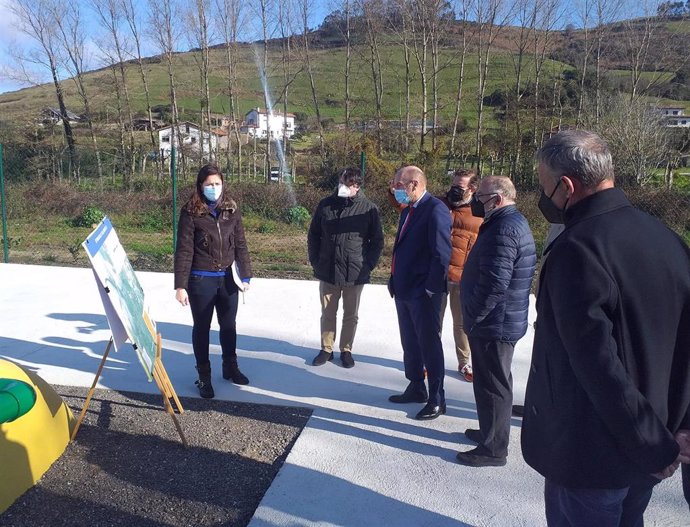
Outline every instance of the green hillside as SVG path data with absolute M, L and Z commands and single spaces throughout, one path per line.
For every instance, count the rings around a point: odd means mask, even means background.
M 322 118 L 331 118 L 336 122 L 344 122 L 344 84 L 345 50 L 341 48 L 312 50 L 312 61 Z M 383 67 L 383 113 L 387 119 L 396 119 L 405 113 L 405 69 L 403 52 L 399 46 L 388 45 L 380 49 Z M 49 84 L 0 95 L 1 120 L 19 123 L 30 121 L 46 106 L 56 106 L 53 86 Z M 200 109 L 198 52 L 176 54 L 174 62 L 179 107 L 184 119 L 195 120 Z M 353 53 L 351 76 L 352 117 L 356 120 L 370 120 L 376 116 L 370 67 L 364 56 L 366 49 L 360 48 Z M 242 115 L 253 107 L 264 106 L 263 92 L 256 58 L 251 46 L 241 47 L 238 76 L 239 105 Z M 440 122 L 448 122 L 452 119 L 456 94 L 459 59 L 457 50 L 442 50 L 440 63 L 444 66 L 439 76 Z M 109 68 L 87 74 L 87 87 L 95 111 L 101 115 L 101 121 L 113 120 L 116 106 L 113 74 Z M 224 50 L 215 48 L 211 53 L 212 71 L 210 80 L 212 112 L 227 113 L 229 109 Z M 478 84 L 477 53 L 468 53 L 465 62 L 465 81 L 463 91 L 462 116 L 471 124 L 475 121 Z M 515 72 L 512 56 L 506 52 L 493 54 L 490 65 L 487 95 L 495 89 L 509 90 L 514 84 Z M 312 117 L 314 113 L 308 75 L 302 69 L 289 88 L 288 111 L 300 112 Z M 151 62 L 145 66 L 153 106 L 167 105 L 169 101 L 168 73 L 164 62 Z M 146 110 L 145 94 L 137 64 L 129 62 L 126 66 L 129 93 L 134 110 L 142 115 Z M 281 93 L 284 85 L 280 52 L 271 52 L 269 60 L 269 92 L 275 104 L 282 109 Z M 420 118 L 421 113 L 421 85 L 415 62 L 410 65 L 414 77 L 411 86 L 412 117 Z M 72 81 L 66 79 L 63 83 L 68 109 L 76 113 L 84 111 Z M 556 61 L 546 61 L 544 87 L 548 90 L 550 76 L 572 67 Z M 299 57 L 293 57 L 291 67 L 296 74 L 304 61 Z M 528 60 L 525 66 L 525 82 L 530 80 L 533 67 Z M 431 108 L 431 82 L 429 82 L 429 108 Z

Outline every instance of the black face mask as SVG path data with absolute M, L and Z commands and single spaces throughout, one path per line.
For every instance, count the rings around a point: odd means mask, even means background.
M 546 195 L 543 189 L 542 189 L 540 198 L 538 204 L 538 208 L 548 222 L 554 224 L 564 224 L 564 209 L 560 209 L 553 203 L 552 198 L 560 184 L 560 179 L 550 196 Z
M 475 195 L 470 203 L 471 211 L 473 216 L 483 218 L 485 217 L 485 210 L 484 205 Z
M 459 203 L 463 200 L 465 191 L 464 189 L 458 186 L 451 186 L 450 190 L 447 192 L 446 196 L 449 202 L 454 203 Z

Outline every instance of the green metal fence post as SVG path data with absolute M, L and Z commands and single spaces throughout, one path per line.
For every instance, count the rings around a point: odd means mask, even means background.
M 363 178 L 364 178 L 366 167 L 366 154 L 364 150 L 361 152 L 360 161 L 360 173 L 362 177 Z
M 8 243 L 9 243 L 7 231 L 7 222 L 6 199 L 4 181 L 4 160 L 3 145 L 0 143 L 0 196 L 2 216 L 2 228 L 3 250 L 3 259 L 4 263 L 9 263 L 9 254 Z
M 170 153 L 171 157 L 170 160 L 172 184 L 172 219 L 173 231 L 172 235 L 173 245 L 173 254 L 176 248 L 177 228 L 177 188 L 176 165 L 176 148 L 173 146 Z

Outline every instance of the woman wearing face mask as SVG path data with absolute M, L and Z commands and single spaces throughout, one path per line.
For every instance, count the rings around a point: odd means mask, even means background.
M 238 306 L 238 287 L 233 279 L 232 266 L 237 263 L 243 291 L 248 290 L 252 271 L 240 212 L 236 203 L 229 195 L 228 190 L 223 183 L 223 176 L 217 166 L 207 165 L 200 168 L 196 181 L 195 191 L 183 208 L 179 219 L 177 241 L 174 263 L 174 276 L 177 301 L 184 306 L 190 305 L 193 319 L 192 341 L 198 375 L 197 384 L 201 398 L 214 398 L 209 357 L 209 344 L 210 326 L 215 308 L 220 328 L 219 337 L 222 353 L 222 377 L 236 384 L 248 384 L 248 378 L 239 370 L 236 351 L 236 317 Z

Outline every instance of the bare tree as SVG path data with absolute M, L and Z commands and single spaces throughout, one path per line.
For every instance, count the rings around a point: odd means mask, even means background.
M 611 149 L 617 179 L 623 184 L 634 184 L 643 185 L 653 177 L 658 166 L 662 166 L 671 153 L 669 128 L 665 127 L 663 117 L 660 112 L 650 111 L 648 102 L 639 96 L 632 100 L 621 94 L 609 96 L 602 100 L 601 116 L 597 119 L 595 109 L 586 105 L 583 114 L 583 126 L 598 132 L 606 139 Z
M 477 70 L 479 85 L 477 96 L 476 158 L 477 171 L 481 174 L 482 164 L 482 141 L 484 100 L 488 78 L 490 56 L 496 39 L 512 13 L 506 0 L 473 0 L 473 9 L 477 27 Z
M 611 33 L 611 23 L 617 18 L 621 8 L 623 0 L 595 0 L 595 4 L 594 9 L 596 14 L 595 41 L 595 99 L 596 109 L 595 114 L 597 122 L 601 115 L 601 72 L 602 54 L 604 50 L 606 37 Z
M 56 5 L 53 14 L 54 22 L 67 59 L 65 62 L 66 68 L 75 84 L 84 108 L 84 115 L 89 131 L 97 163 L 97 172 L 101 191 L 103 188 L 103 173 L 100 152 L 94 127 L 90 100 L 84 76 L 88 66 L 85 55 L 85 28 L 82 21 L 79 5 L 74 3 L 63 5 Z
M 309 79 L 310 87 L 317 123 L 317 128 L 319 135 L 319 149 L 321 158 L 322 166 L 326 166 L 326 158 L 325 141 L 318 96 L 315 83 L 309 41 L 310 35 L 309 24 L 312 8 L 312 4 L 311 0 L 300 0 L 300 12 L 303 29 L 303 50 L 307 72 Z
M 50 0 L 15 0 L 11 5 L 11 9 L 19 21 L 21 31 L 36 42 L 37 48 L 17 57 L 22 68 L 26 71 L 26 66 L 31 65 L 48 70 L 52 80 L 61 116 L 63 130 L 69 153 L 69 173 L 74 179 L 78 179 L 79 167 L 75 140 L 64 99 L 64 93 L 61 83 L 59 69 L 61 60 L 59 43 L 55 31 L 55 26 L 53 22 L 54 2 Z M 31 77 L 27 76 L 27 81 Z
M 381 156 L 382 150 L 382 107 L 383 87 L 382 64 L 379 41 L 379 39 L 382 34 L 382 24 L 385 12 L 384 5 L 382 0 L 360 0 L 360 8 L 365 23 L 366 29 L 367 42 L 369 50 L 369 57 L 368 61 L 370 67 L 375 100 L 376 128 L 376 141 L 377 155 Z
M 541 141 L 543 137 L 543 130 L 540 130 L 539 123 L 540 92 L 541 80 L 544 66 L 547 56 L 553 45 L 554 37 L 554 29 L 561 17 L 560 10 L 560 0 L 537 0 L 537 6 L 538 17 L 536 23 L 536 30 L 534 33 L 533 45 L 534 63 L 534 92 L 532 148 L 535 152 L 541 145 Z M 533 177 L 533 171 L 530 171 L 530 177 Z
M 578 104 L 576 116 L 576 125 L 581 126 L 583 106 L 585 99 L 585 85 L 589 63 L 589 59 L 593 49 L 593 45 L 591 37 L 592 12 L 595 0 L 579 0 L 578 4 L 579 6 L 578 14 L 580 18 L 582 27 L 582 41 L 583 49 L 581 55 L 582 62 L 580 67 L 581 71 L 581 75 Z
M 413 37 L 409 27 L 412 23 L 407 4 L 410 0 L 394 0 L 394 9 L 389 10 L 387 23 L 393 32 L 397 37 L 398 41 L 402 46 L 405 69 L 403 78 L 398 74 L 397 69 L 393 69 L 393 73 L 398 81 L 404 83 L 404 98 L 405 102 L 404 123 L 402 127 L 402 147 L 403 151 L 409 151 L 411 108 L 411 86 L 413 78 L 412 65 L 412 54 L 411 41 Z M 400 108 L 398 117 L 402 122 L 402 109 Z
M 421 126 L 419 146 L 419 151 L 424 151 L 425 145 L 425 139 L 427 131 L 428 113 L 428 77 L 427 68 L 428 66 L 427 57 L 430 45 L 430 32 L 428 18 L 428 2 L 424 1 L 408 0 L 401 3 L 403 20 L 405 20 L 404 27 L 412 33 L 412 52 L 417 64 L 419 75 L 421 94 Z
M 468 21 L 471 0 L 458 0 L 458 15 L 460 19 L 460 45 L 457 53 L 458 57 L 458 70 L 454 114 L 450 141 L 447 159 L 447 169 L 450 169 L 450 164 L 457 156 L 456 148 L 457 132 L 462 104 L 462 99 L 465 75 L 465 66 L 468 47 L 470 41 L 472 37 L 471 30 L 472 25 Z
M 198 87 L 200 106 L 200 127 L 201 137 L 200 152 L 202 160 L 213 161 L 216 156 L 211 138 L 212 131 L 209 82 L 210 70 L 210 51 L 209 46 L 210 34 L 208 17 L 210 10 L 210 0 L 195 0 L 194 6 L 189 8 L 186 18 L 189 22 L 187 28 L 189 39 L 199 51 L 193 51 L 193 57 L 199 71 L 200 82 Z M 208 157 L 205 156 L 208 150 Z
M 515 35 L 511 39 L 517 51 L 511 55 L 515 77 L 512 96 L 508 98 L 505 125 L 510 120 L 515 128 L 509 175 L 513 178 L 517 175 L 522 159 L 522 139 L 523 135 L 522 122 L 522 101 L 528 82 L 524 77 L 528 59 L 528 49 L 536 31 L 536 22 L 538 9 L 537 0 L 518 0 L 515 4 L 517 29 L 511 34 Z M 508 140 L 507 134 L 504 134 L 504 141 Z
M 224 41 L 227 81 L 227 91 L 229 107 L 230 127 L 237 146 L 237 160 L 236 167 L 238 179 L 242 176 L 242 144 L 238 124 L 239 116 L 237 110 L 237 74 L 239 58 L 239 49 L 238 44 L 239 29 L 243 22 L 243 2 L 239 0 L 216 0 L 216 10 L 219 29 Z M 232 151 L 230 147 L 231 141 L 229 138 L 227 153 L 227 166 L 232 167 Z
M 346 129 L 350 131 L 351 98 L 350 93 L 350 75 L 352 48 L 351 35 L 351 28 L 352 14 L 351 12 L 352 4 L 350 0 L 344 0 L 345 31 L 346 49 L 346 56 L 344 76 L 344 87 L 345 109 L 345 119 Z
M 123 107 L 125 120 L 124 125 L 129 141 L 128 147 L 123 153 L 125 161 L 124 167 L 125 187 L 130 189 L 131 179 L 136 162 L 135 149 L 135 143 L 133 127 L 133 114 L 129 94 L 126 67 L 126 57 L 128 53 L 124 36 L 121 28 L 123 13 L 122 6 L 118 0 L 91 0 L 100 24 L 107 33 L 109 41 L 103 47 L 103 51 L 108 55 L 111 62 L 116 66 L 120 79 L 118 95 L 123 97 L 122 104 L 117 107 Z
M 135 10 L 134 0 L 121 0 L 123 16 L 130 30 L 133 39 L 135 52 L 135 58 L 137 62 L 145 94 L 146 108 L 149 125 L 148 125 L 152 150 L 156 152 L 157 146 L 154 130 L 153 116 L 150 91 L 145 67 L 142 55 L 142 47 L 140 23 L 138 14 Z M 160 181 L 162 165 L 158 155 L 156 158 L 156 177 Z
M 258 4 L 263 44 L 263 50 L 260 68 L 260 76 L 262 81 L 264 93 L 264 101 L 266 114 L 267 130 L 266 145 L 263 165 L 263 169 L 266 184 L 270 182 L 270 169 L 272 133 L 271 128 L 272 103 L 269 97 L 268 74 L 269 65 L 268 54 L 268 45 L 271 34 L 271 30 L 269 27 L 269 20 L 272 15 L 269 11 L 270 7 L 269 0 L 258 0 Z M 254 150 L 256 156 L 256 147 Z
M 179 114 L 178 110 L 176 81 L 174 64 L 175 44 L 179 36 L 178 28 L 174 23 L 178 18 L 178 13 L 176 0 L 149 0 L 149 10 L 150 16 L 149 23 L 150 31 L 154 36 L 159 49 L 165 60 L 168 78 L 170 106 L 172 126 L 170 137 L 171 145 L 177 145 L 178 141 L 179 129 Z M 186 174 L 183 157 L 182 175 L 184 179 Z
M 622 22 L 625 29 L 625 46 L 626 58 L 630 79 L 630 99 L 632 103 L 638 96 L 645 95 L 651 86 L 659 82 L 666 70 L 672 71 L 678 64 L 668 64 L 669 53 L 673 48 L 674 41 L 677 36 L 677 32 L 668 30 L 666 20 L 662 17 L 655 16 L 657 4 L 649 0 L 644 0 L 640 3 L 636 0 L 634 4 L 637 9 L 642 10 L 643 16 L 635 19 L 629 19 Z M 663 28 L 667 28 L 662 46 L 658 46 L 658 36 Z M 686 47 L 687 35 L 681 35 Z
M 282 102 L 283 110 L 282 143 L 283 141 L 282 149 L 278 151 L 279 162 L 280 166 L 280 178 L 288 170 L 288 166 L 286 157 L 289 153 L 288 120 L 288 100 L 291 86 L 297 77 L 304 70 L 303 65 L 294 65 L 293 55 L 297 47 L 297 40 L 295 36 L 299 33 L 294 26 L 295 22 L 293 12 L 294 7 L 293 0 L 279 0 L 278 4 L 279 16 L 279 29 L 281 36 L 282 70 L 283 72 L 283 85 L 282 92 L 278 100 Z
M 445 35 L 449 28 L 450 22 L 454 20 L 454 14 L 451 6 L 447 0 L 426 0 L 430 2 L 427 11 L 427 24 L 429 25 L 430 45 L 432 64 L 432 119 L 433 123 L 432 132 L 432 147 L 435 151 L 437 147 L 437 133 L 439 122 L 438 116 L 440 108 L 439 93 L 439 77 L 442 70 L 446 68 L 449 63 L 441 64 L 441 54 L 440 49 L 443 36 Z

